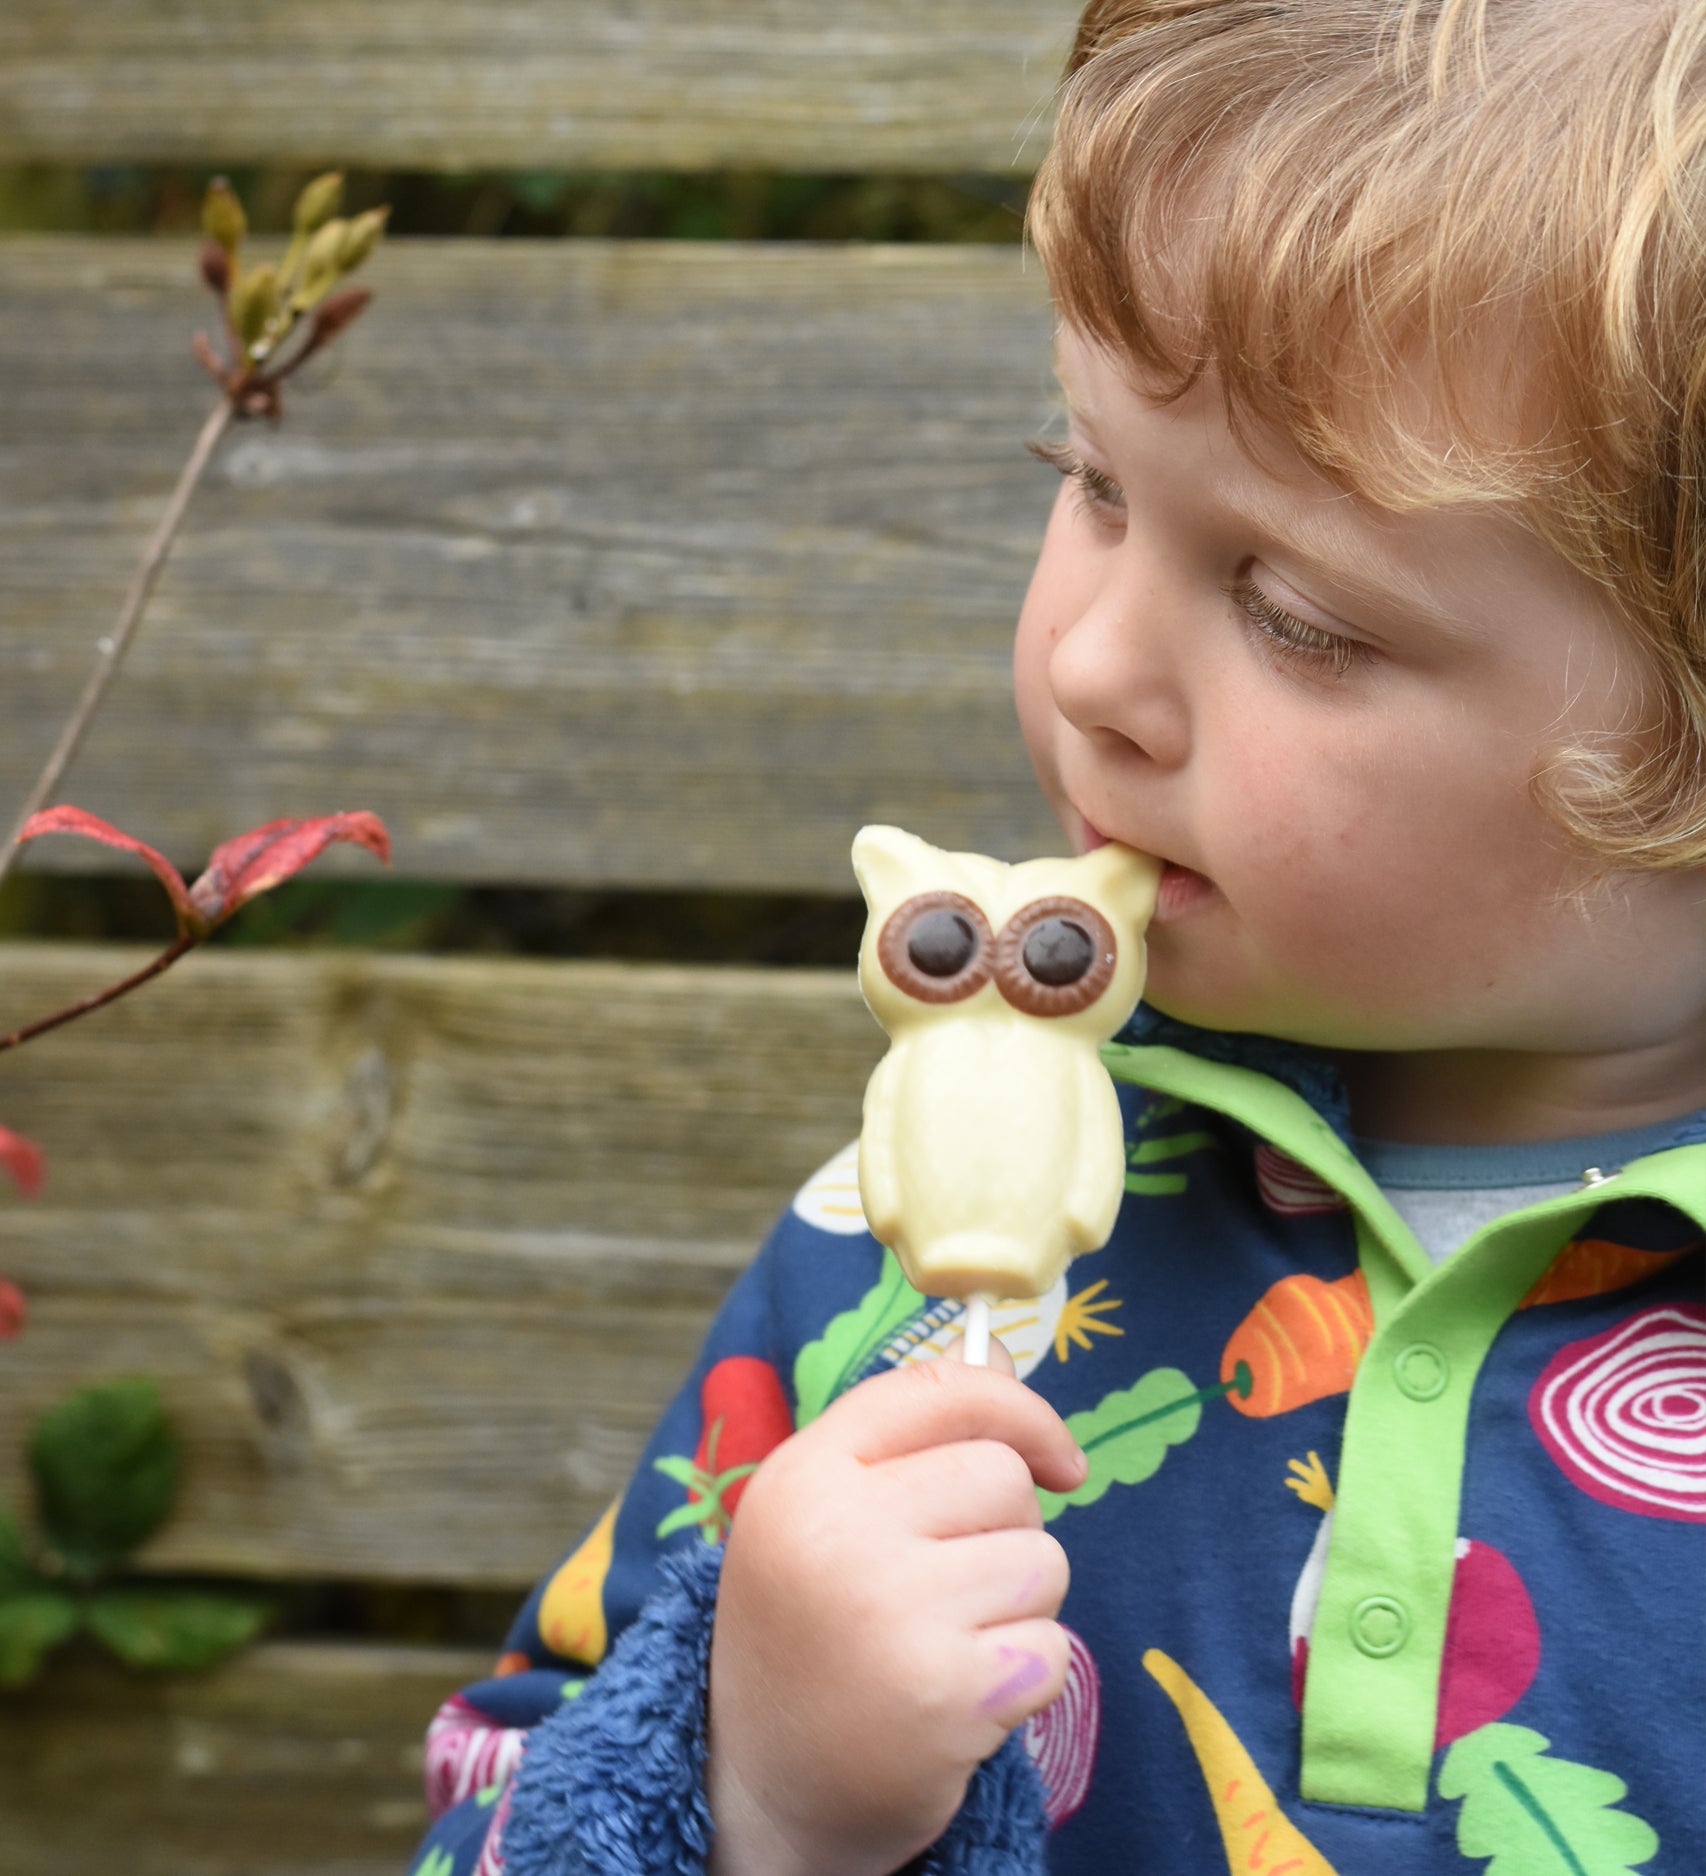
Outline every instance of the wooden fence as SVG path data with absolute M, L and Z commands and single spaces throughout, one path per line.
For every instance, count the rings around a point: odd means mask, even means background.
M 1011 717 L 1007 644 L 1049 493 L 1018 445 L 1048 414 L 1047 310 L 1036 268 L 1015 248 L 389 240 L 371 269 L 379 301 L 275 430 L 244 425 L 225 443 L 90 747 L 61 793 L 196 864 L 218 838 L 270 817 L 366 806 L 386 816 L 405 878 L 592 888 L 850 891 L 847 844 L 861 821 L 893 818 L 950 843 L 1018 854 L 1049 840 Z M 233 1578 L 525 1588 L 617 1490 L 723 1291 L 792 1187 L 851 1136 L 878 1038 L 848 973 L 213 949 L 127 1002 L 5 1060 L 0 1119 L 42 1141 L 52 1175 L 35 1204 L 0 1202 L 0 1268 L 31 1296 L 30 1328 L 0 1359 L 0 1496 L 20 1498 L 20 1429 L 70 1386 L 125 1372 L 157 1375 L 188 1451 L 184 1502 L 145 1565 Z M 1052 0 L 320 0 L 13 0 L 0 16 L 0 162 L 701 168 L 1022 173 L 1038 157 L 1075 6 Z M 275 1641 L 204 1677 L 145 1682 L 76 1658 L 0 1704 L 0 1870 L 18 1876 L 270 1876 L 399 1876 L 420 1829 L 419 1740 L 436 1702 L 483 1663 L 454 1649 Z M 186 349 L 207 311 L 190 244 L 44 235 L 0 246 L 0 797 L 20 799 L 83 676 L 212 392 Z M 15 942 L 2 953 L 0 1023 L 8 1027 L 135 967 L 128 948 Z M 31 864 L 88 867 L 93 851 L 55 841 Z

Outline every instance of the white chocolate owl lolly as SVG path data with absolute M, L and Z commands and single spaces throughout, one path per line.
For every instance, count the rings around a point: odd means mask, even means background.
M 893 827 L 869 826 L 854 841 L 852 862 L 869 911 L 859 962 L 861 991 L 892 1043 L 867 1085 L 860 1145 L 860 1191 L 872 1234 L 894 1250 L 910 1283 L 925 1294 L 1031 1296 L 1047 1292 L 1073 1256 L 1101 1248 L 1111 1232 L 1124 1188 L 1123 1132 L 1114 1086 L 1097 1053 L 1139 1002 L 1145 975 L 1144 933 L 1155 906 L 1160 863 L 1124 847 L 1109 844 L 1077 859 L 1042 859 L 1010 865 L 976 854 L 945 852 Z

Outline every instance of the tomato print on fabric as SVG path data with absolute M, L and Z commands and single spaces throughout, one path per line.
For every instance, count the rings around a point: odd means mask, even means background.
M 694 1455 L 663 1455 L 653 1460 L 654 1469 L 687 1488 L 687 1501 L 659 1522 L 655 1535 L 659 1540 L 682 1528 L 696 1526 L 707 1544 L 724 1539 L 747 1483 L 761 1461 L 794 1432 L 793 1412 L 778 1374 L 769 1363 L 756 1356 L 730 1356 L 715 1362 L 701 1383 L 701 1431 Z

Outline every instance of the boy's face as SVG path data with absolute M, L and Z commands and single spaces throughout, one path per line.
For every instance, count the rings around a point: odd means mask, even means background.
M 1277 441 L 1255 461 L 1232 441 L 1213 379 L 1170 407 L 1142 397 L 1108 355 L 1069 329 L 1061 333 L 1057 363 L 1071 416 L 1063 487 L 1021 617 L 1016 650 L 1016 696 L 1025 739 L 1042 785 L 1076 848 L 1112 837 L 1168 861 L 1150 944 L 1149 1001 L 1192 1022 L 1354 1050 L 1665 1051 L 1706 1029 L 1706 926 L 1700 877 L 1623 873 L 1587 892 L 1595 866 L 1570 848 L 1532 796 L 1531 781 L 1552 751 L 1612 739 L 1640 720 L 1640 653 L 1600 592 L 1506 516 L 1452 509 L 1391 516 L 1341 494 Z

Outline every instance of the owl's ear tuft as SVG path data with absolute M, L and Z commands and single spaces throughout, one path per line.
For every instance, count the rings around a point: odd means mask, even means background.
M 866 825 L 856 835 L 852 849 L 852 867 L 869 910 L 891 906 L 905 897 L 936 852 L 923 840 L 894 826 Z
M 1154 911 L 1162 868 L 1160 862 L 1148 855 L 1115 843 L 1108 843 L 1091 851 L 1075 862 L 1101 905 L 1126 925 L 1146 929 Z

